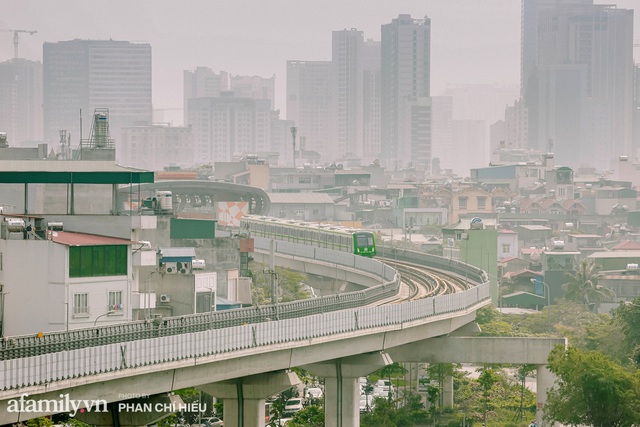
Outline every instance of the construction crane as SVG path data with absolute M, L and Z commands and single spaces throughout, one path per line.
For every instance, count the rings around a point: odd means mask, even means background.
M 26 30 L 4 29 L 0 29 L 0 31 L 5 32 L 13 32 L 14 55 L 14 59 L 18 59 L 19 34 L 20 33 L 27 33 L 31 35 L 32 35 L 38 32 L 34 30 Z

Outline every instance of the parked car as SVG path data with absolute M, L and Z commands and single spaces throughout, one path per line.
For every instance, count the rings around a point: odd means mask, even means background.
M 221 427 L 224 425 L 222 420 L 216 417 L 205 417 L 207 418 L 202 418 L 201 421 L 202 425 L 212 427 Z
M 304 399 L 302 398 L 292 398 L 286 401 L 284 408 L 284 414 L 292 414 L 299 411 L 303 409 L 304 405 Z

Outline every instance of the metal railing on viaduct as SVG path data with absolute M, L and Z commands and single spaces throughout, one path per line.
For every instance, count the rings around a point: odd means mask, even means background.
M 306 259 L 310 262 L 327 262 L 343 268 L 354 268 L 378 275 L 380 283 L 364 290 L 287 303 L 177 317 L 132 322 L 127 324 L 29 336 L 9 337 L 3 340 L 0 352 L 0 390 L 7 391 L 81 377 L 192 358 L 252 349 L 259 353 L 261 347 L 383 327 L 460 312 L 489 300 L 489 287 L 484 271 L 457 261 L 431 256 L 422 258 L 425 265 L 448 270 L 465 276 L 478 285 L 463 292 L 398 304 L 367 307 L 371 303 L 385 299 L 398 293 L 399 277 L 394 269 L 376 260 L 324 249 L 308 247 L 286 242 L 277 242 L 275 250 L 278 254 Z M 258 250 L 268 248 L 268 240 L 255 243 Z

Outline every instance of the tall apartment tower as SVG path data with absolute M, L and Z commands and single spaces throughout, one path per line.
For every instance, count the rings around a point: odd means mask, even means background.
M 12 60 L 0 63 L 0 131 L 7 132 L 8 141 L 13 146 L 18 146 L 24 143 L 42 141 L 42 63 L 19 58 Z
M 399 15 L 397 19 L 381 27 L 381 127 L 383 158 L 387 160 L 387 167 L 396 169 L 411 165 L 420 170 L 428 170 L 431 159 L 431 110 L 430 89 L 430 18 L 412 19 L 410 15 Z
M 269 152 L 271 139 L 270 132 L 271 113 L 269 100 L 259 100 L 248 98 L 236 98 L 232 92 L 223 92 L 220 97 L 202 97 L 189 99 L 186 106 L 187 116 L 187 126 L 191 126 L 194 137 L 196 164 L 203 164 L 231 161 L 235 153 Z
M 634 112 L 635 110 L 633 136 L 632 149 L 633 159 L 640 159 L 640 64 L 636 64 L 634 69 L 635 73 L 634 102 Z
M 269 78 L 265 78 L 260 76 L 248 76 L 232 75 L 230 78 L 230 90 L 233 91 L 236 97 L 266 100 L 270 100 L 270 109 L 274 109 L 275 91 L 275 75 Z
M 187 110 L 188 100 L 193 98 L 208 97 L 219 97 L 221 93 L 229 90 L 230 85 L 228 72 L 222 71 L 218 73 L 207 67 L 196 67 L 194 71 L 184 70 L 183 75 L 183 92 L 184 124 L 188 123 Z
M 522 69 L 522 95 L 528 110 L 529 148 L 555 152 L 557 162 L 571 166 L 590 165 L 602 170 L 609 169 L 617 156 L 630 154 L 632 147 L 633 83 L 633 10 L 618 9 L 610 5 L 595 5 L 589 0 L 523 0 Z
M 59 131 L 64 129 L 71 133 L 72 142 L 80 140 L 80 109 L 86 124 L 90 123 L 94 108 L 109 108 L 111 138 L 119 139 L 121 128 L 142 125 L 149 125 L 152 120 L 152 68 L 151 45 L 111 40 L 76 40 L 43 44 L 43 92 L 44 136 L 45 141 L 59 141 Z M 89 126 L 85 124 L 83 131 L 85 139 L 89 132 Z
M 363 158 L 364 162 L 371 162 L 376 159 L 380 159 L 381 153 L 381 46 L 381 41 L 366 40 L 363 45 L 362 66 L 363 92 L 362 106 L 363 110 Z
M 337 129 L 336 140 L 332 146 L 336 150 L 333 154 L 334 159 L 340 157 L 348 155 L 363 158 L 363 89 L 362 66 L 363 45 L 364 41 L 363 32 L 353 28 L 332 32 L 332 59 L 335 74 L 336 124 Z
M 332 161 L 335 153 L 333 147 L 335 143 L 335 118 L 334 77 L 332 61 L 305 61 L 289 60 L 287 64 L 287 119 L 293 121 L 297 129 L 297 143 L 296 150 L 300 149 L 300 142 L 304 140 L 306 150 L 318 152 L 325 162 Z M 290 162 L 283 160 L 282 164 L 292 164 L 294 158 L 290 156 Z

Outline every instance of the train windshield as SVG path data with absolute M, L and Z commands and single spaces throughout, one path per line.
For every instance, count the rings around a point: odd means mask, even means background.
M 367 233 L 360 233 L 356 234 L 356 243 L 358 247 L 362 247 L 369 246 L 373 245 L 373 238 L 371 234 Z

